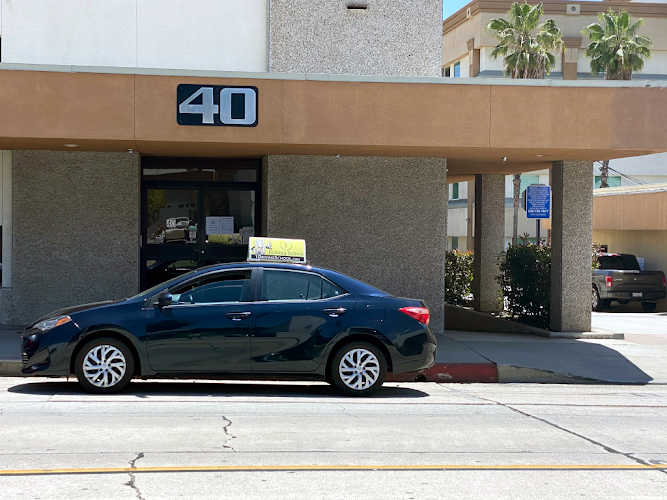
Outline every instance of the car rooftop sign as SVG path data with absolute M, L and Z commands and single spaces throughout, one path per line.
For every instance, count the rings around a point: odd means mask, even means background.
M 248 261 L 256 261 L 267 262 L 269 261 L 278 262 L 299 263 L 306 264 L 306 247 L 305 240 L 274 238 L 251 237 L 249 240 L 248 253 Z

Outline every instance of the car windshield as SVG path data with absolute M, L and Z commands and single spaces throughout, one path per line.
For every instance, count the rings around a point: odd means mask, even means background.
M 180 280 L 184 277 L 189 275 L 195 272 L 195 270 L 191 270 L 173 278 L 169 280 L 158 284 L 130 298 L 137 298 L 148 297 L 154 294 L 158 290 L 162 288 L 167 288 L 173 283 Z

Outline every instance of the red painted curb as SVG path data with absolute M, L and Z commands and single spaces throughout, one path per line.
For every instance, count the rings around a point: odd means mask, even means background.
M 440 382 L 463 383 L 498 383 L 498 375 L 497 366 L 492 363 L 454 363 L 450 364 L 436 364 L 432 367 L 426 370 L 395 375 L 389 373 L 385 381 L 392 382 L 413 382 L 417 381 Z

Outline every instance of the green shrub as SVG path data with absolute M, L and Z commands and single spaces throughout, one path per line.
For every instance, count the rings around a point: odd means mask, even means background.
M 470 251 L 463 252 L 456 250 L 446 252 L 445 296 L 445 302 L 449 304 L 463 306 L 469 306 L 472 302 L 473 297 L 472 292 L 473 268 L 474 253 Z
M 536 245 L 526 243 L 525 238 L 523 243 L 515 246 L 511 245 L 499 258 L 499 266 L 501 273 L 497 278 L 502 290 L 506 305 L 513 319 L 528 324 L 538 327 L 548 329 L 550 322 L 551 255 L 551 249 L 548 245 L 540 248 Z

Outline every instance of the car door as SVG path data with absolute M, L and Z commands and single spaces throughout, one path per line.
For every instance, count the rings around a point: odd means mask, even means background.
M 161 308 L 156 305 L 148 310 L 146 319 L 147 349 L 150 365 L 155 371 L 170 372 L 241 372 L 251 370 L 250 355 L 250 323 L 253 310 L 251 283 L 251 269 L 236 269 L 209 273 L 195 277 L 169 291 L 172 295 L 172 304 Z
M 355 307 L 355 301 L 352 296 L 317 273 L 304 271 L 264 268 L 257 280 L 257 300 L 254 305 L 254 321 L 251 335 L 252 353 L 252 368 L 254 372 L 306 372 L 316 370 L 321 362 L 321 355 L 324 348 L 331 339 L 346 329 Z

